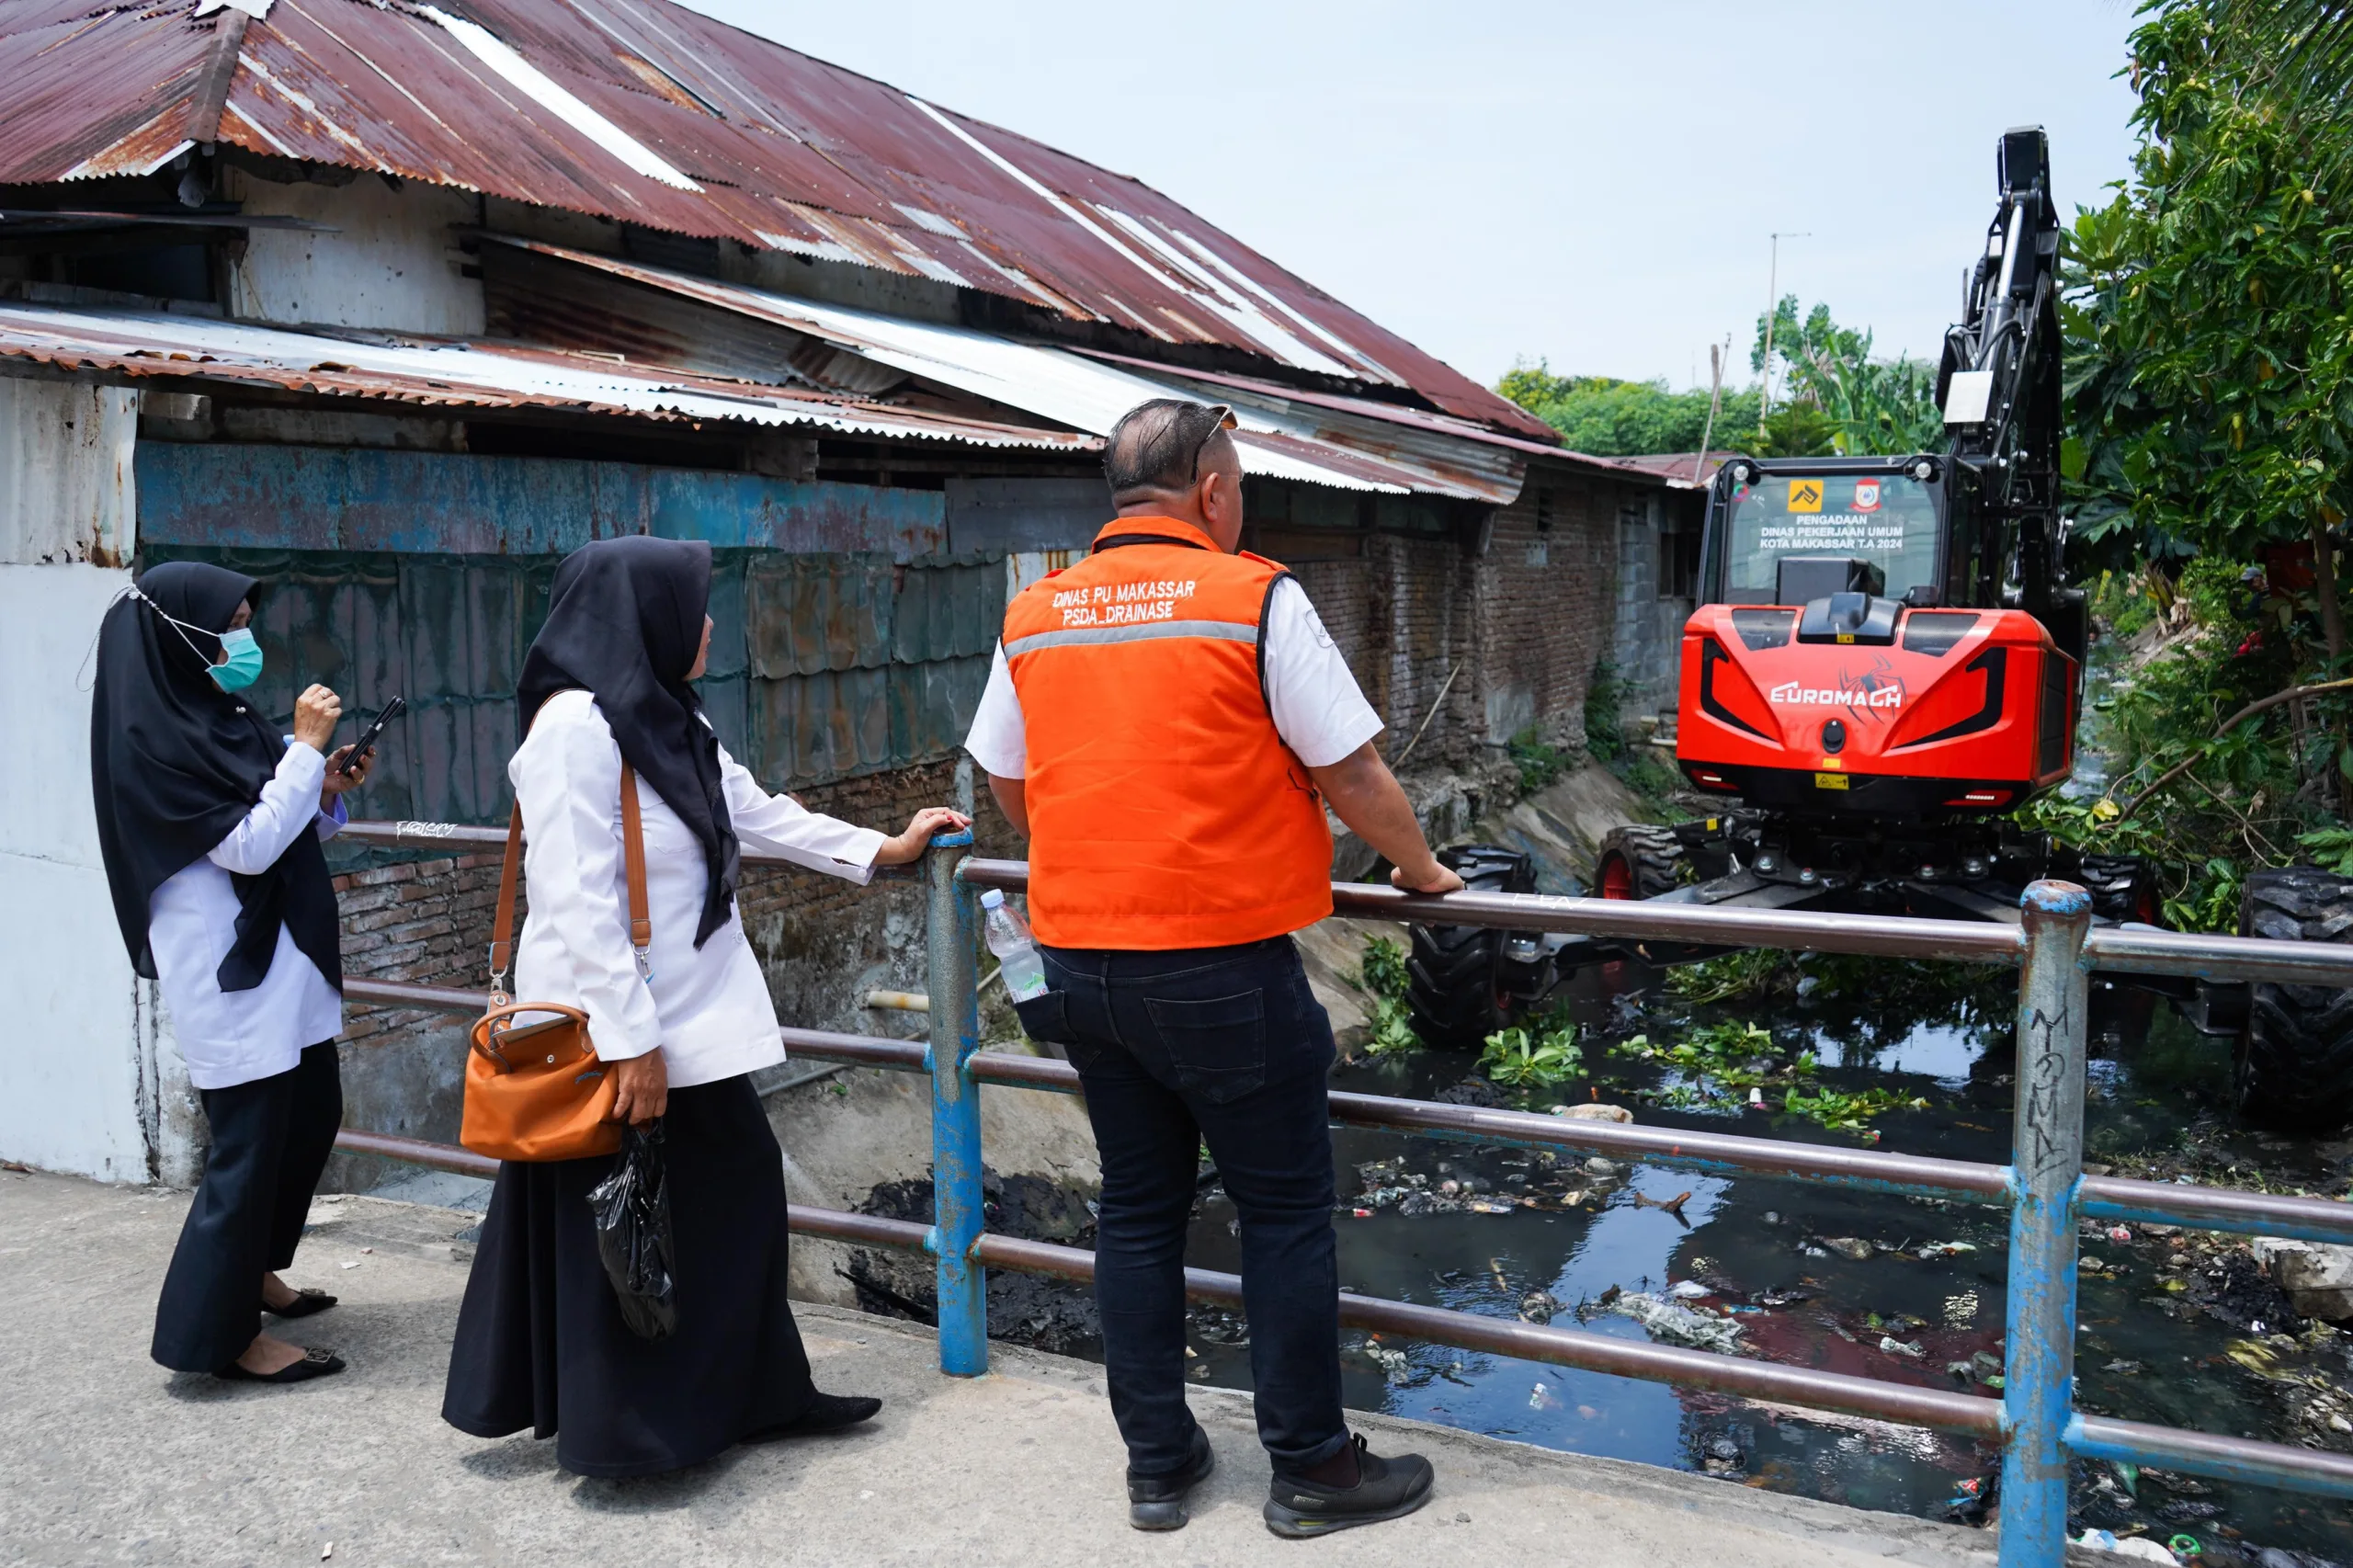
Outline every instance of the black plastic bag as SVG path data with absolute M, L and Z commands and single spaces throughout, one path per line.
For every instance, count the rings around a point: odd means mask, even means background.
M 675 1251 L 660 1119 L 642 1127 L 626 1128 L 620 1165 L 588 1194 L 601 1262 L 615 1290 L 624 1324 L 637 1336 L 654 1341 L 669 1337 L 676 1326 L 672 1262 Z

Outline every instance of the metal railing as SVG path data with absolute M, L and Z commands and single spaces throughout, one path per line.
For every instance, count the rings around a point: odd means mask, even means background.
M 2325 1242 L 2353 1243 L 2353 1203 L 2084 1175 L 2082 1170 L 2088 996 L 2092 971 L 2353 987 L 2353 947 L 2091 926 L 2088 894 L 2072 884 L 2044 881 L 2026 890 L 2019 925 L 1708 908 L 1697 905 L 1467 892 L 1438 899 L 1364 884 L 1335 884 L 1336 913 L 1355 917 L 1616 936 L 1635 939 L 2006 963 L 2022 969 L 2011 1165 L 1584 1120 L 1332 1091 L 1334 1123 L 1489 1144 L 1602 1155 L 1665 1168 L 1751 1175 L 2011 1209 L 2005 1377 L 2001 1399 L 1342 1293 L 1344 1324 L 1453 1346 L 1956 1433 L 2002 1446 L 2000 1559 L 2003 1568 L 2055 1568 L 2063 1561 L 2070 1456 L 2109 1459 L 2353 1499 L 2353 1456 L 2082 1414 L 2073 1407 L 2077 1238 L 2082 1220 L 2121 1220 Z M 926 858 L 928 1043 L 787 1028 L 786 1048 L 802 1058 L 928 1074 L 933 1088 L 934 1223 L 928 1225 L 793 1205 L 790 1223 L 797 1233 L 935 1256 L 940 1367 L 951 1376 L 987 1369 L 984 1278 L 990 1267 L 1091 1282 L 1092 1253 L 983 1231 L 979 1091 L 983 1084 L 1075 1094 L 1079 1076 L 1063 1062 L 978 1049 L 976 891 L 1027 888 L 1025 864 L 968 857 L 969 833 L 940 836 Z M 495 1162 L 455 1147 L 347 1130 L 340 1148 L 472 1175 L 494 1175 Z M 347 1000 L 479 1013 L 481 992 L 350 979 Z M 344 835 L 372 842 L 498 844 L 496 830 L 355 822 Z M 1188 1268 L 1187 1293 L 1197 1300 L 1240 1306 L 1238 1276 Z

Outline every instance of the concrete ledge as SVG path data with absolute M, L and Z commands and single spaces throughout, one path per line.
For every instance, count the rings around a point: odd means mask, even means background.
M 1418 1449 L 1438 1467 L 1438 1497 L 1411 1520 L 1346 1533 L 1339 1544 L 1279 1542 L 1258 1518 L 1267 1474 L 1244 1396 L 1199 1389 L 1193 1399 L 1222 1460 L 1186 1531 L 1166 1538 L 1126 1528 L 1121 1457 L 1095 1366 L 999 1345 L 988 1379 L 942 1378 L 925 1330 L 813 1304 L 800 1314 L 820 1384 L 835 1392 L 881 1394 L 887 1406 L 872 1426 L 835 1437 L 745 1449 L 676 1476 L 622 1483 L 580 1480 L 556 1469 L 552 1442 L 473 1440 L 438 1421 L 441 1379 L 476 1215 L 360 1198 L 320 1201 L 292 1278 L 341 1295 L 335 1311 L 284 1326 L 286 1336 L 342 1349 L 353 1369 L 326 1381 L 274 1391 L 161 1371 L 145 1356 L 156 1288 L 187 1207 L 186 1194 L 0 1172 L 0 1297 L 9 1314 L 0 1360 L 9 1417 L 0 1428 L 0 1561 L 39 1563 L 313 1563 L 332 1541 L 334 1564 L 476 1564 L 656 1568 L 668 1564 L 1019 1564 L 1019 1568 L 1347 1561 L 1354 1568 L 1575 1562 L 1638 1568 L 1841 1568 L 1872 1562 L 1991 1568 L 1995 1540 L 1983 1532 L 1785 1497 L 1644 1466 L 1566 1455 L 1372 1415 L 1360 1422 L 1381 1449 Z

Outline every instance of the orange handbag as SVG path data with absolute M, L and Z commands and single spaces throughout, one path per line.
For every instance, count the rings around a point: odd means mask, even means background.
M 622 1127 L 614 1116 L 618 1085 L 596 1056 L 585 1011 L 569 1005 L 512 1001 L 504 989 L 510 959 L 523 825 L 518 803 L 511 815 L 495 910 L 490 960 L 493 974 L 488 1010 L 472 1027 L 464 1088 L 460 1142 L 471 1151 L 512 1162 L 551 1162 L 618 1153 Z M 623 764 L 620 792 L 630 933 L 641 977 L 649 974 L 650 926 L 639 797 L 633 769 Z M 540 1021 L 518 1025 L 517 1018 L 540 1014 Z

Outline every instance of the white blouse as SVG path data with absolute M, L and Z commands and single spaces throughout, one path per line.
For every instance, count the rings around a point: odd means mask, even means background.
M 651 981 L 640 979 L 629 937 L 620 798 L 620 750 L 592 694 L 573 689 L 548 699 L 508 769 L 524 820 L 528 907 L 510 990 L 517 1000 L 560 1002 L 584 1009 L 597 1055 L 609 1061 L 665 1050 L 668 1084 L 677 1088 L 710 1083 L 781 1062 L 786 1058 L 768 987 L 735 911 L 699 950 L 694 945 L 709 877 L 701 845 L 650 785 L 638 779 L 651 931 Z M 788 798 L 770 795 L 722 747 L 720 757 L 729 813 L 744 852 L 779 857 L 864 884 L 886 836 L 806 810 Z
M 151 898 L 149 938 L 160 985 L 190 1082 L 198 1089 L 223 1089 L 290 1071 L 306 1047 L 333 1040 L 342 1029 L 341 998 L 281 923 L 270 965 L 261 983 L 249 991 L 222 992 L 216 970 L 234 945 L 240 906 L 230 877 L 265 872 L 306 829 L 330 838 L 346 817 L 339 795 L 331 814 L 319 808 L 326 759 L 316 748 L 290 742 L 255 808 L 216 847 L 161 884 Z

